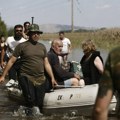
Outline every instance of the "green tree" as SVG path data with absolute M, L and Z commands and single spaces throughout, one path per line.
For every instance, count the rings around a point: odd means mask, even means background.
M 11 26 L 8 30 L 8 36 L 13 36 L 14 34 L 14 28 L 12 27 Z
M 3 35 L 6 37 L 7 37 L 7 28 L 5 22 L 4 24 L 4 20 L 3 22 L 0 16 L 0 36 Z

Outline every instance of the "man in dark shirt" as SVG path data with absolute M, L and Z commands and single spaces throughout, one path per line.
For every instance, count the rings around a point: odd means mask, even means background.
M 55 78 L 58 83 L 59 84 L 63 84 L 66 86 L 64 87 L 71 86 L 84 86 L 84 81 L 82 78 L 81 80 L 79 75 L 72 72 L 68 72 L 61 67 L 58 56 L 60 55 L 62 50 L 63 44 L 61 40 L 57 39 L 55 40 L 53 40 L 51 46 L 50 50 L 47 55 L 48 57 L 49 62 L 51 65 L 54 75 Z
M 25 42 L 21 43 L 17 46 L 16 47 L 13 53 L 13 54 L 8 62 L 4 71 L 1 77 L 0 78 L 0 82 L 3 82 L 7 73 L 20 55 L 21 61 L 20 74 L 19 79 L 18 81 L 22 90 L 23 94 L 24 97 L 27 104 L 27 107 L 33 108 L 33 110 L 36 110 L 36 114 L 40 114 L 40 112 L 42 112 L 43 103 L 45 92 L 45 85 L 46 77 L 45 79 L 44 69 L 46 70 L 51 79 L 51 81 L 53 86 L 53 88 L 56 83 L 56 82 L 53 75 L 52 70 L 47 58 L 47 53 L 46 49 L 44 45 L 38 42 L 39 38 L 40 38 L 40 34 L 42 34 L 42 31 L 39 30 L 39 26 L 36 24 L 32 24 L 29 29 L 28 36 L 29 34 L 29 40 Z M 41 111 L 38 110 L 40 109 Z

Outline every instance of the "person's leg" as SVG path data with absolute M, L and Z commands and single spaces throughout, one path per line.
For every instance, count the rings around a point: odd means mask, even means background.
M 79 86 L 84 87 L 85 85 L 85 81 L 82 79 L 80 79 L 79 82 Z
M 45 93 L 45 88 L 46 82 L 41 85 L 39 85 L 35 86 L 36 90 L 36 107 L 37 105 L 40 109 L 40 112 L 42 112 L 43 105 Z
M 70 78 L 72 79 L 68 79 L 64 81 L 65 88 L 66 87 L 71 86 L 79 86 L 79 81 L 77 78 Z M 82 83 L 83 82 L 80 83 L 81 85 Z
M 84 87 L 85 85 L 85 83 L 83 79 L 77 80 L 79 79 L 73 78 L 66 80 L 64 82 L 65 87 L 72 86 L 79 86 Z
M 26 102 L 26 106 L 31 108 L 32 107 L 35 105 L 35 89 L 33 83 L 26 78 L 28 77 L 22 76 L 20 77 L 19 78 L 19 83 L 23 93 L 24 98 Z
M 79 86 L 79 80 L 76 78 L 71 78 L 72 84 L 72 86 Z
M 64 81 L 64 85 L 65 87 L 69 87 L 72 86 L 72 78 L 70 79 L 68 79 Z
M 17 75 L 16 74 L 17 80 L 19 78 L 20 74 L 21 61 L 19 58 L 15 63 L 15 68 Z
M 46 82 L 45 89 L 46 92 L 51 92 L 49 91 L 53 89 L 51 80 L 49 79 L 51 78 L 46 78 Z
M 92 120 L 108 120 L 108 114 L 109 110 L 108 112 L 109 108 L 108 110 L 112 97 L 113 97 L 113 93 L 112 89 L 107 88 L 107 86 L 103 85 L 105 86 L 100 87 L 102 86 L 99 86 L 98 92 L 94 106 L 92 116 Z
M 72 86 L 77 86 L 84 87 L 85 85 L 85 83 L 83 79 L 77 80 L 79 79 L 73 78 L 72 79 Z
M 19 76 L 20 72 L 19 72 L 21 64 L 20 60 L 17 60 L 13 65 L 9 71 L 9 80 L 12 79 L 16 81 Z
M 9 71 L 8 75 L 9 73 L 9 81 L 11 79 L 16 80 L 16 72 L 14 64 Z

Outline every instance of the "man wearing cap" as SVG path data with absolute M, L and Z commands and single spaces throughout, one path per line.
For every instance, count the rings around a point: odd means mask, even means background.
M 21 64 L 19 80 L 18 80 L 23 93 L 23 95 L 27 104 L 27 107 L 33 108 L 33 110 L 36 110 L 34 115 L 36 114 L 40 114 L 40 112 L 42 112 L 43 102 L 44 97 L 45 93 L 45 83 L 46 79 L 44 73 L 44 69 L 46 70 L 49 75 L 51 79 L 52 84 L 53 88 L 55 84 L 57 84 L 54 78 L 51 67 L 48 61 L 47 56 L 47 51 L 44 45 L 38 42 L 39 38 L 40 38 L 40 34 L 44 33 L 43 32 L 39 30 L 39 26 L 37 24 L 34 24 L 30 25 L 28 34 L 29 38 L 29 40 L 23 43 L 21 43 L 17 46 L 16 47 L 11 58 L 8 63 L 1 77 L 0 78 L 0 82 L 3 82 L 7 73 L 19 56 L 21 57 Z M 41 111 L 39 111 L 40 108 Z

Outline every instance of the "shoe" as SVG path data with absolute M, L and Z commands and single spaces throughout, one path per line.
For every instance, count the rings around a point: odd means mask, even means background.
M 32 108 L 32 112 L 33 116 L 43 116 L 43 115 L 40 111 L 39 107 L 35 106 Z
M 12 116 L 20 116 L 25 117 L 26 115 L 25 111 L 25 107 L 24 106 L 20 106 L 17 111 L 14 111 Z
M 26 106 L 25 111 L 26 116 L 32 116 L 32 108 L 27 108 Z

